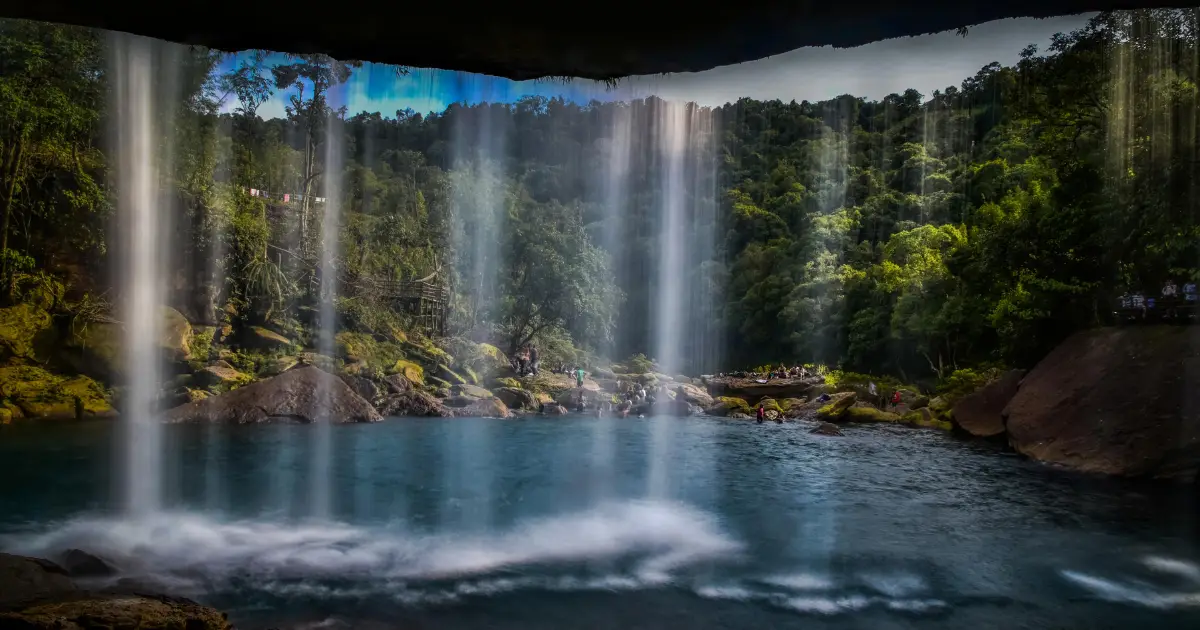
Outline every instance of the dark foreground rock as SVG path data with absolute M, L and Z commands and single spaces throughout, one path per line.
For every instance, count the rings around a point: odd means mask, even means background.
M 327 419 L 336 423 L 370 422 L 381 421 L 382 417 L 371 404 L 341 379 L 314 366 L 308 366 L 287 371 L 279 375 L 212 397 L 175 408 L 166 413 L 164 420 L 173 423 L 196 422 L 241 424 L 277 421 L 309 423 Z
M 123 629 L 156 630 L 227 630 L 232 628 L 225 615 L 216 610 L 186 599 L 119 589 L 92 592 L 80 589 L 68 576 L 62 567 L 45 560 L 0 553 L 0 628 L 16 628 L 32 630 L 97 630 Z
M 118 574 L 117 569 L 107 561 L 99 557 L 79 549 L 68 549 L 59 557 L 60 564 L 71 577 L 104 577 Z
M 839 436 L 843 434 L 840 428 L 836 425 L 829 422 L 821 422 L 809 432 L 812 434 L 830 436 Z
M 1006 406 L 1016 393 L 1025 374 L 1024 370 L 1011 370 L 978 390 L 962 398 L 952 407 L 952 422 L 964 431 L 974 436 L 987 438 L 1001 436 L 1006 431 L 1003 413 Z
M 1069 338 L 1042 360 L 1026 377 L 1005 410 L 1009 443 L 1019 452 L 1031 458 L 1089 472 L 1196 482 L 1200 463 L 1200 389 L 1195 380 L 1200 371 L 1200 327 L 1132 326 L 1084 331 Z

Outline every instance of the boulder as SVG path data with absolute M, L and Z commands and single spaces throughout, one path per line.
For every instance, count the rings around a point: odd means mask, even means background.
M 871 422 L 889 422 L 893 423 L 900 422 L 901 418 L 898 414 L 881 410 L 873 406 L 868 405 L 860 406 L 855 405 L 847 408 L 841 416 L 840 420 L 846 422 L 858 422 L 862 423 Z
M 921 395 L 916 397 L 913 401 L 909 403 L 909 409 L 915 410 L 927 407 L 930 405 L 930 398 L 927 396 Z
M 444 364 L 438 364 L 433 372 L 434 375 L 451 385 L 460 384 L 467 384 L 467 380 L 462 376 Z
M 364 377 L 347 374 L 343 374 L 338 377 L 357 394 L 365 400 L 373 402 L 377 400 L 380 394 L 379 389 L 375 383 L 369 379 Z
M 841 419 L 846 412 L 856 404 L 858 395 L 854 392 L 840 392 L 830 395 L 830 400 L 823 403 L 814 414 L 823 420 L 834 421 Z
M 545 404 L 541 412 L 547 415 L 558 416 L 566 415 L 568 412 L 566 408 L 557 404 L 552 403 L 550 404 Z
M 935 415 L 929 407 L 921 407 L 921 408 L 911 411 L 901 417 L 901 422 L 911 426 L 925 428 L 934 428 L 948 431 L 952 429 L 952 425 L 950 421 L 945 420 Z
M 1200 390 L 1193 379 L 1200 371 L 1200 326 L 1131 326 L 1090 330 L 1073 335 L 1048 354 L 1026 376 L 1004 411 L 1009 444 L 1028 457 L 1083 471 L 1133 477 L 1157 478 L 1195 482 L 1200 468 Z
M 0 395 L 19 411 L 22 418 L 56 420 L 95 417 L 111 417 L 115 412 L 104 389 L 87 376 L 63 377 L 34 366 L 8 366 L 0 368 Z
M 539 404 L 533 393 L 523 389 L 511 387 L 503 387 L 496 390 L 494 393 L 508 408 L 513 409 L 536 410 Z
M 810 434 L 830 436 L 839 436 L 843 434 L 838 426 L 829 422 L 821 422 L 809 432 Z
M 53 333 L 51 326 L 53 320 L 48 312 L 29 304 L 18 304 L 13 306 L 0 309 L 0 359 L 14 358 L 35 361 L 42 361 L 48 358 L 48 346 Z
M 402 359 L 397 361 L 392 368 L 392 372 L 401 375 L 408 381 L 413 384 L 423 384 L 425 377 L 424 370 L 422 366 L 412 361 Z
M 91 322 L 74 328 L 64 341 L 65 345 L 62 357 L 65 363 L 78 372 L 108 381 L 116 380 L 127 372 L 122 364 L 125 333 L 121 324 L 102 322 Z M 162 357 L 171 363 L 178 363 L 191 358 L 189 343 L 192 333 L 188 320 L 177 310 L 164 306 L 159 309 L 160 318 L 157 345 Z
M 338 377 L 311 366 L 290 370 L 280 375 L 241 387 L 235 390 L 175 408 L 165 414 L 164 421 L 174 423 L 199 422 L 244 424 L 274 421 L 311 422 L 326 420 L 339 423 L 358 422 L 374 422 L 383 419 L 373 406 Z
M 60 564 L 71 577 L 105 577 L 117 574 L 117 569 L 108 562 L 99 557 L 79 549 L 69 549 L 60 556 Z
M 454 410 L 454 416 L 460 417 L 509 418 L 511 415 L 506 405 L 497 398 L 488 398 L 486 399 L 469 399 L 472 401 L 468 405 Z
M 688 383 L 684 383 L 677 386 L 675 390 L 677 400 L 683 400 L 690 404 L 706 408 L 711 407 L 714 402 L 713 397 L 705 390 L 695 385 Z
M 382 382 L 387 394 L 398 394 L 405 393 L 413 389 L 412 383 L 402 373 L 395 373 L 383 377 Z
M 691 404 L 684 400 L 673 399 L 666 401 L 659 401 L 654 404 L 653 409 L 654 414 L 678 417 L 688 417 L 701 413 L 700 408 Z
M 37 602 L 75 596 L 81 593 L 63 567 L 47 560 L 0 553 L 0 610 L 7 610 L 21 607 Z
M 263 376 L 274 376 L 287 371 L 299 365 L 300 361 L 298 357 L 292 356 L 280 356 L 267 361 L 264 365 L 260 373 Z
M 952 423 L 973 436 L 989 438 L 1002 435 L 1005 431 L 1005 424 L 1002 415 L 1003 410 L 1016 393 L 1025 373 L 1023 370 L 1010 370 L 974 392 L 959 399 L 952 407 Z
M 441 401 L 444 406 L 454 409 L 464 408 L 478 401 L 480 399 L 467 396 L 450 395 Z
M 383 415 L 389 416 L 412 417 L 451 417 L 455 414 L 429 393 L 417 390 L 411 390 L 404 393 L 390 395 L 381 404 L 379 410 Z

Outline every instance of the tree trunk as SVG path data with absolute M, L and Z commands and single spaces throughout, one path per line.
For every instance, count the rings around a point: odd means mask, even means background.
M 10 258 L 7 253 L 8 237 L 13 202 L 20 165 L 24 152 L 25 140 L 22 134 L 10 149 L 9 158 L 4 165 L 4 184 L 3 197 L 0 201 L 3 205 L 2 216 L 0 220 L 0 261 L 0 277 L 5 281 L 5 298 L 11 298 L 13 291 L 13 280 L 14 270 L 10 269 L 9 262 Z

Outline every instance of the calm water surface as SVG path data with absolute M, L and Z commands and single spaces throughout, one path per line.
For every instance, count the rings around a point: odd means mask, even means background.
M 105 424 L 22 425 L 0 429 L 0 548 L 47 557 L 79 546 L 114 559 L 126 574 L 223 608 L 241 628 L 289 627 L 566 629 L 571 628 L 1200 628 L 1200 526 L 1196 496 L 1190 491 L 1083 477 L 1046 468 L 935 432 L 889 427 L 852 427 L 840 438 L 810 436 L 806 424 L 766 425 L 710 419 L 599 420 L 402 419 L 334 428 L 334 519 L 308 519 L 312 483 L 306 476 L 315 432 L 308 426 L 168 427 L 170 513 L 134 521 L 115 513 L 112 426 Z

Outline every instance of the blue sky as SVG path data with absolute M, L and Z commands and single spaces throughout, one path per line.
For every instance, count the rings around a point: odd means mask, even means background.
M 621 81 L 614 89 L 594 81 L 514 81 L 494 77 L 442 70 L 414 69 L 408 76 L 398 77 L 393 66 L 367 63 L 329 98 L 334 106 L 346 105 L 351 115 L 365 110 L 391 116 L 398 110 L 409 108 L 422 113 L 442 111 L 452 102 L 511 102 L 525 95 L 558 96 L 582 103 L 592 100 L 627 100 L 653 94 L 669 100 L 685 100 L 715 106 L 746 96 L 760 99 L 823 100 L 846 93 L 875 99 L 912 87 L 928 96 L 933 90 L 959 84 L 991 61 L 1014 64 L 1021 49 L 1032 42 L 1044 50 L 1053 34 L 1081 28 L 1093 14 L 1045 19 L 1013 19 L 996 21 L 973 27 L 965 39 L 952 32 L 883 41 L 851 49 L 805 48 L 761 60 L 695 73 L 634 77 Z M 258 110 L 263 118 L 284 116 L 285 93 L 278 93 Z M 268 64 L 285 60 L 284 55 L 271 55 Z M 238 61 L 231 57 L 224 62 L 222 71 Z M 237 103 L 226 101 L 224 109 L 230 109 Z

